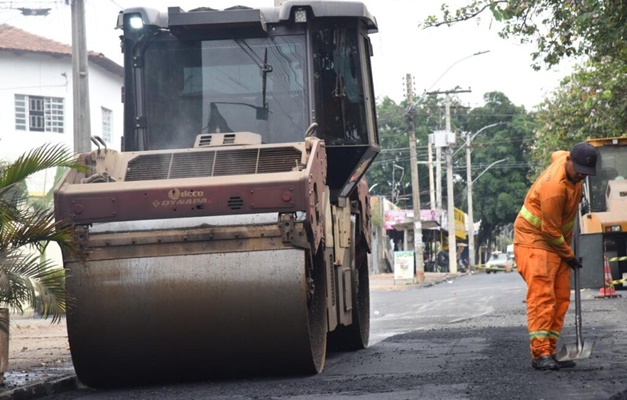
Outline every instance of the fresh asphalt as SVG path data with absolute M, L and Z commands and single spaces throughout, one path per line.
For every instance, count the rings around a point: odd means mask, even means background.
M 452 279 L 443 279 L 435 286 L 406 285 L 376 286 L 371 295 L 371 343 L 370 348 L 352 353 L 329 353 L 325 370 L 319 375 L 212 381 L 144 388 L 102 390 L 58 388 L 60 393 L 4 398 L 86 399 L 375 399 L 600 399 L 627 399 L 627 301 L 626 297 L 603 299 L 596 298 L 597 290 L 583 290 L 582 297 L 584 340 L 594 342 L 594 351 L 589 359 L 581 360 L 576 368 L 554 372 L 532 370 L 529 355 L 524 302 L 525 285 L 515 272 L 509 273 L 465 275 Z M 570 306 L 563 335 L 564 344 L 574 342 L 574 306 Z

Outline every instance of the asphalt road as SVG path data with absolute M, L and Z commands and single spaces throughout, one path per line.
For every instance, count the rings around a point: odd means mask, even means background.
M 525 285 L 516 272 L 465 276 L 431 287 L 389 291 L 373 291 L 371 295 L 371 346 L 367 349 L 352 353 L 332 353 L 328 355 L 325 371 L 319 375 L 210 381 L 195 383 L 112 390 L 81 389 L 47 397 L 56 400 L 83 399 L 255 399 L 440 399 L 445 400 L 468 399 L 627 399 L 627 297 L 608 299 L 595 299 L 596 291 L 583 291 L 583 334 L 586 341 L 594 341 L 595 347 L 591 358 L 579 361 L 577 368 L 558 371 L 536 371 L 531 368 L 528 344 L 524 303 Z M 563 336 L 565 343 L 574 343 L 574 303 L 568 313 Z

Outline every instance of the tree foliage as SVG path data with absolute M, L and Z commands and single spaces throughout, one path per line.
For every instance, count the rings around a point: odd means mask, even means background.
M 533 146 L 528 147 L 533 168 L 528 177 L 531 181 L 549 162 L 548 154 L 557 149 L 567 150 L 575 143 L 590 138 L 623 136 L 626 132 L 627 120 L 627 42 L 627 2 L 610 0 L 472 0 L 466 5 L 454 10 L 444 3 L 441 17 L 431 16 L 426 19 L 425 26 L 430 27 L 448 25 L 475 18 L 486 12 L 503 25 L 499 34 L 503 37 L 518 37 L 521 41 L 534 42 L 537 47 L 533 55 L 536 70 L 542 62 L 549 67 L 557 64 L 564 58 L 580 56 L 583 61 L 539 107 L 537 118 L 537 130 Z
M 479 245 L 484 244 L 500 230 L 513 223 L 519 211 L 529 186 L 527 178 L 529 167 L 529 150 L 535 127 L 534 117 L 523 108 L 515 105 L 501 92 L 492 92 L 484 95 L 485 105 L 469 111 L 464 130 L 471 133 L 477 132 L 483 127 L 498 123 L 501 124 L 490 128 L 477 135 L 472 142 L 472 163 L 473 179 L 485 171 L 473 185 L 473 216 L 476 221 L 481 220 L 481 225 L 477 241 Z M 493 163 L 499 160 L 503 161 L 486 170 Z M 465 204 L 459 207 L 467 211 Z
M 408 161 L 409 157 L 408 136 L 406 133 L 405 120 L 405 111 L 402 105 L 397 105 L 390 97 L 386 97 L 377 106 L 379 135 L 379 139 L 382 151 L 372 166 L 368 169 L 367 179 L 372 188 L 372 194 L 385 196 L 395 203 L 397 199 L 396 193 L 398 189 L 403 183 L 398 183 L 401 176 L 401 170 L 395 169 L 394 165 L 398 165 L 405 169 L 404 165 L 409 165 Z
M 573 144 L 590 138 L 611 137 L 621 136 L 627 134 L 627 62 L 615 59 L 605 58 L 597 62 L 590 61 L 575 69 L 574 73 L 563 80 L 557 90 L 540 105 L 538 112 L 538 129 L 535 141 L 535 150 L 532 157 L 541 170 L 549 161 L 546 154 L 556 150 L 568 150 Z M 539 169 L 532 171 L 537 174 Z
M 484 244 L 500 230 L 513 222 L 519 210 L 529 185 L 527 178 L 529 167 L 528 161 L 535 125 L 533 116 L 522 107 L 515 106 L 502 92 L 492 92 L 484 95 L 485 105 L 472 109 L 461 106 L 459 99 L 452 99 L 451 114 L 451 129 L 458 133 L 457 143 L 453 150 L 453 171 L 456 177 L 454 188 L 454 206 L 467 212 L 467 187 L 464 131 L 472 134 L 489 125 L 500 123 L 477 136 L 472 142 L 472 172 L 473 180 L 482 174 L 473 185 L 473 209 L 475 221 L 482 221 L 477 245 Z M 411 183 L 407 126 L 407 116 L 410 111 L 406 104 L 396 104 L 388 97 L 378 104 L 379 133 L 382 152 L 368 172 L 368 179 L 371 186 L 375 185 L 371 193 L 391 198 L 392 184 L 397 183 L 400 177 L 400 170 L 394 171 L 393 165 L 399 165 L 405 172 L 399 187 L 401 198 L 405 194 L 406 202 L 400 201 L 398 205 L 405 209 L 411 209 Z M 422 209 L 430 209 L 428 168 L 424 163 L 427 159 L 428 134 L 444 129 L 445 120 L 443 99 L 432 96 L 424 96 L 415 99 L 414 111 L 419 167 L 419 181 Z M 446 164 L 442 160 L 442 202 L 447 205 Z M 490 168 L 491 163 L 502 159 L 506 160 Z
M 427 159 L 427 153 L 428 135 L 435 131 L 444 129 L 445 116 L 443 100 L 435 96 L 426 95 L 414 98 L 414 105 L 411 109 L 405 101 L 398 105 L 386 96 L 377 106 L 379 137 L 382 151 L 368 172 L 368 181 L 371 187 L 375 184 L 370 194 L 385 196 L 402 207 L 409 209 L 413 207 L 411 195 L 412 191 L 410 165 L 410 154 L 408 136 L 408 116 L 413 113 L 415 124 L 415 135 L 417 142 L 417 157 L 419 161 L 419 187 L 421 204 L 422 208 L 431 208 L 429 192 L 429 179 L 428 168 L 424 163 Z M 460 126 L 463 115 L 467 112 L 465 108 L 461 106 L 459 100 L 454 97 L 451 108 L 451 117 L 454 126 Z
M 38 301 L 41 305 L 41 311 L 44 317 L 52 316 L 53 322 L 58 321 L 65 309 L 66 302 L 64 286 L 64 275 L 60 272 L 60 268 L 48 260 L 43 259 L 40 254 L 50 242 L 55 242 L 65 249 L 80 257 L 80 251 L 73 242 L 71 229 L 59 222 L 55 222 L 53 211 L 47 208 L 29 206 L 25 182 L 28 177 L 37 172 L 54 167 L 69 167 L 81 169 L 85 167 L 76 164 L 72 154 L 59 145 L 44 145 L 23 155 L 13 162 L 0 166 L 0 306 L 15 309 L 21 312 L 24 305 L 34 306 Z
M 473 0 L 468 5 L 452 10 L 446 2 L 441 6 L 442 17 L 430 16 L 425 20 L 425 27 L 449 25 L 477 17 L 485 12 L 489 12 L 496 21 L 502 22 L 503 26 L 499 34 L 503 37 L 518 37 L 523 42 L 536 43 L 537 49 L 533 54 L 533 58 L 536 62 L 540 60 L 550 67 L 559 63 L 562 58 L 574 56 L 584 56 L 598 60 L 607 56 L 621 60 L 627 59 L 627 2 L 613 0 Z M 540 68 L 537 62 L 535 68 Z

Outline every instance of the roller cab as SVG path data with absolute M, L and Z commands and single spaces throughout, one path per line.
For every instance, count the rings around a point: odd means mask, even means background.
M 72 358 L 78 379 L 92 388 L 252 375 L 321 372 L 328 349 L 357 350 L 367 346 L 369 333 L 369 293 L 367 259 L 371 234 L 369 194 L 364 175 L 379 151 L 370 61 L 371 47 L 368 35 L 377 31 L 376 21 L 363 4 L 355 2 L 286 1 L 281 7 L 254 9 L 239 6 L 224 10 L 205 8 L 187 11 L 174 6 L 163 12 L 142 7 L 125 10 L 118 17 L 124 56 L 124 135 L 120 151 L 109 149 L 99 137 L 92 138 L 95 150 L 78 156 L 90 169 L 85 174 L 69 170 L 55 189 L 55 217 L 74 226 L 76 239 L 85 249 L 85 261 L 64 255 L 70 304 L 66 318 Z

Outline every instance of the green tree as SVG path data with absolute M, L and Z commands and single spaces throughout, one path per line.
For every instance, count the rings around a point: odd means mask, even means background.
M 404 169 L 408 164 L 409 147 L 405 121 L 405 115 L 406 111 L 404 106 L 396 104 L 391 98 L 385 97 L 377 106 L 379 137 L 381 152 L 372 166 L 368 169 L 367 177 L 369 184 L 373 188 L 371 193 L 374 194 L 384 196 L 392 201 L 396 201 L 396 196 L 392 196 L 393 191 L 400 191 L 404 182 L 399 182 L 401 175 L 401 170 L 394 169 L 394 165 L 399 165 Z
M 398 205 L 409 210 L 413 207 L 412 196 L 408 134 L 408 125 L 407 120 L 410 111 L 406 102 L 398 104 L 387 97 L 377 105 L 377 112 L 379 131 L 379 137 L 382 151 L 368 172 L 368 181 L 371 187 L 376 184 L 371 193 L 386 196 L 389 200 L 393 191 L 392 185 L 395 184 L 401 201 Z M 422 208 L 430 208 L 429 183 L 428 167 L 424 163 L 427 159 L 427 153 L 428 135 L 435 131 L 444 129 L 445 117 L 443 99 L 435 96 L 424 95 L 415 98 L 413 110 L 415 122 L 415 134 L 417 142 L 417 156 L 419 163 L 419 185 Z M 467 109 L 462 106 L 458 98 L 453 98 L 451 107 L 452 121 L 452 126 L 461 126 Z M 401 168 L 395 169 L 394 164 Z M 443 184 L 444 190 L 447 185 Z
M 574 73 L 562 80 L 560 86 L 538 107 L 538 128 L 535 139 L 535 150 L 532 154 L 532 159 L 538 167 L 531 172 L 536 176 L 549 162 L 547 155 L 556 150 L 568 150 L 573 144 L 590 138 L 617 137 L 627 134 L 627 62 L 605 57 L 598 62 L 590 61 L 575 69 Z
M 495 20 L 503 24 L 499 34 L 503 37 L 518 37 L 523 42 L 536 43 L 537 49 L 532 55 L 536 63 L 534 67 L 538 70 L 540 58 L 548 67 L 558 64 L 563 58 L 574 56 L 583 56 L 596 60 L 607 57 L 623 60 L 627 59 L 627 2 L 612 0 L 583 0 L 579 1 L 549 0 L 474 0 L 465 6 L 453 10 L 445 3 L 441 5 L 442 17 L 430 16 L 424 22 L 425 27 L 448 25 L 475 18 L 485 12 L 489 12 Z
M 472 162 L 473 177 L 483 174 L 473 185 L 473 209 L 475 221 L 482 220 L 477 245 L 490 243 L 499 232 L 512 224 L 521 206 L 528 187 L 529 155 L 535 127 L 534 116 L 526 111 L 524 107 L 514 105 L 502 92 L 492 92 L 484 95 L 485 105 L 469 110 L 461 105 L 458 98 L 453 98 L 451 108 L 451 126 L 454 131 L 475 133 L 486 126 L 497 123 L 501 124 L 482 133 L 473 139 Z M 401 166 L 405 171 L 400 194 L 405 194 L 408 201 L 399 205 L 406 209 L 412 209 L 407 126 L 406 119 L 408 111 L 405 103 L 398 105 L 386 97 L 378 106 L 379 132 L 382 151 L 369 172 L 369 183 L 373 188 L 372 193 L 390 197 L 392 180 L 392 169 L 394 164 Z M 445 121 L 443 99 L 432 96 L 420 96 L 415 101 L 415 118 L 418 160 L 423 162 L 427 160 L 427 142 L 428 134 L 444 129 Z M 463 135 L 458 134 L 457 146 L 453 150 L 455 154 L 453 173 L 462 179 L 456 179 L 454 206 L 467 212 L 467 195 L 466 166 Z M 422 208 L 429 208 L 429 182 L 427 165 L 419 164 L 421 203 Z M 447 204 L 445 165 L 443 164 L 442 203 Z M 485 170 L 493 162 L 502 159 L 507 160 Z M 401 174 L 397 170 L 396 183 Z
M 527 176 L 530 167 L 528 163 L 529 153 L 529 145 L 532 140 L 535 127 L 534 118 L 523 107 L 515 106 L 502 92 L 492 92 L 484 95 L 485 105 L 471 110 L 468 114 L 463 130 L 472 134 L 487 126 L 497 123 L 501 124 L 490 128 L 475 137 L 472 142 L 472 171 L 473 179 L 482 174 L 473 185 L 473 215 L 475 221 L 481 221 L 477 242 L 477 248 L 492 241 L 497 233 L 511 225 L 515 219 L 523 202 L 529 183 Z M 462 204 L 456 203 L 457 207 L 467 211 L 466 197 L 462 196 L 464 200 Z M 466 194 L 466 180 L 464 175 L 464 185 L 457 193 Z M 505 160 L 486 170 L 494 161 Z
M 533 167 L 527 175 L 531 181 L 548 163 L 551 152 L 558 149 L 569 149 L 574 143 L 588 138 L 624 135 L 627 118 L 627 81 L 627 2 L 610 0 L 589 0 L 573 1 L 551 0 L 472 0 L 465 6 L 452 10 L 446 2 L 441 6 L 442 13 L 441 17 L 431 16 L 425 20 L 425 27 L 448 25 L 475 18 L 484 13 L 490 13 L 495 20 L 502 23 L 500 33 L 501 37 L 517 37 L 523 42 L 536 43 L 536 51 L 532 53 L 535 70 L 543 63 L 550 68 L 565 58 L 580 56 L 585 62 L 574 73 L 563 81 L 560 88 L 539 107 L 536 136 L 528 138 L 524 148 Z M 486 213 L 487 222 L 492 213 Z M 534 143 L 529 142 L 533 137 Z
M 50 242 L 55 242 L 64 249 L 80 257 L 80 250 L 73 241 L 71 228 L 63 225 L 63 221 L 55 222 L 53 211 L 49 208 L 28 206 L 28 195 L 25 184 L 26 179 L 35 173 L 49 168 L 58 167 L 85 168 L 76 163 L 72 154 L 59 145 L 44 145 L 20 156 L 16 161 L 0 166 L 0 306 L 22 311 L 25 305 L 34 306 L 39 303 L 43 318 L 52 317 L 52 322 L 58 322 L 65 311 L 66 302 L 62 269 L 48 260 L 42 259 L 40 254 Z M 7 321 L 0 321 L 3 328 L 8 331 Z

